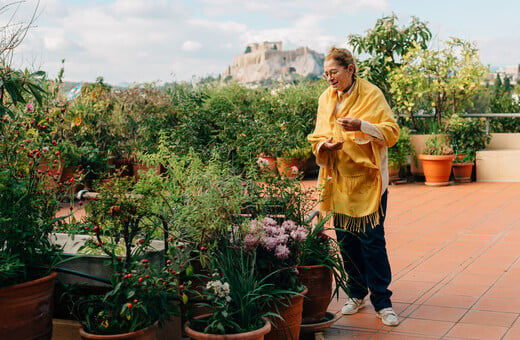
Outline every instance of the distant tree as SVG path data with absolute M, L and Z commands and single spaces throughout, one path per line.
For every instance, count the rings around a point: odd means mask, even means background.
M 511 95 L 512 86 L 511 85 L 511 80 L 509 76 L 505 76 L 504 79 L 503 88 L 503 92 L 506 94 Z
M 247 54 L 247 53 L 251 53 L 252 51 L 251 47 L 249 46 L 247 46 L 244 53 Z
M 494 82 L 494 93 L 496 97 L 500 95 L 503 91 L 503 87 L 501 79 L 499 74 L 497 72 Z
M 402 64 L 403 57 L 410 49 L 414 48 L 427 49 L 427 46 L 432 36 L 431 32 L 426 23 L 413 16 L 410 25 L 399 27 L 397 24 L 398 17 L 393 13 L 392 15 L 383 17 L 377 20 L 374 28 L 368 30 L 365 36 L 357 35 L 348 35 L 348 42 L 353 48 L 353 52 L 359 55 L 365 53 L 369 55 L 368 58 L 358 63 L 359 71 L 359 75 L 363 78 L 368 80 L 378 86 L 383 92 L 391 104 L 390 84 L 388 80 L 388 76 L 391 71 Z

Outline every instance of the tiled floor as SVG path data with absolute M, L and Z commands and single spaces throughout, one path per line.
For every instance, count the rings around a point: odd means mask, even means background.
M 419 183 L 396 185 L 390 186 L 386 223 L 387 247 L 393 274 L 392 291 L 394 308 L 402 321 L 398 327 L 384 327 L 369 304 L 356 315 L 342 316 L 339 312 L 346 296 L 330 304 L 329 311 L 337 314 L 338 320 L 323 333 L 325 339 L 335 340 L 344 339 L 481 339 L 489 340 L 498 339 L 516 340 L 520 338 L 520 183 L 493 183 L 473 182 L 442 187 L 432 187 Z M 81 216 L 82 210 L 74 208 L 77 217 Z M 315 180 L 305 181 L 305 185 L 314 185 Z M 62 213 L 69 212 L 65 207 Z
M 386 223 L 387 248 L 393 273 L 392 291 L 394 308 L 401 318 L 401 324 L 396 327 L 383 326 L 369 303 L 357 315 L 343 316 L 339 313 L 345 297 L 330 304 L 329 311 L 337 314 L 338 321 L 323 333 L 326 339 L 520 339 L 520 183 L 491 183 L 475 182 L 466 184 L 455 184 L 444 187 L 430 187 L 421 183 L 394 185 L 389 188 L 389 199 Z

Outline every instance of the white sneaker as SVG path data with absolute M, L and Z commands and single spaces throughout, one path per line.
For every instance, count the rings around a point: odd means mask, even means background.
M 348 298 L 341 310 L 342 314 L 347 315 L 351 315 L 357 313 L 361 308 L 365 307 L 365 304 L 364 299 L 352 298 Z
M 395 326 L 399 325 L 399 320 L 396 314 L 392 308 L 388 307 L 376 312 L 377 317 L 381 318 L 383 324 L 389 326 Z

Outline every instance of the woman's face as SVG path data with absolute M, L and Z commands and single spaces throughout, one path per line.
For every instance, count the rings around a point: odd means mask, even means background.
M 335 90 L 340 91 L 344 91 L 350 87 L 353 81 L 354 65 L 351 64 L 346 68 L 340 65 L 336 60 L 332 59 L 327 59 L 324 63 L 324 75 L 327 81 Z

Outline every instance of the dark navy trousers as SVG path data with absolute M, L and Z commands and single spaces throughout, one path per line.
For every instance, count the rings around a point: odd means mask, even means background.
M 388 288 L 391 281 L 391 270 L 387 254 L 384 227 L 384 223 L 386 212 L 388 191 L 385 191 L 381 198 L 381 208 L 382 212 L 378 226 L 372 227 L 369 225 L 365 226 L 365 232 L 354 232 L 342 230 L 336 230 L 336 234 L 340 247 L 345 269 L 348 275 L 348 285 L 349 290 L 348 294 L 350 298 L 364 299 L 370 291 L 370 299 L 376 311 L 392 306 L 390 298 L 392 293 Z M 341 228 L 336 218 L 334 221 L 335 228 Z

